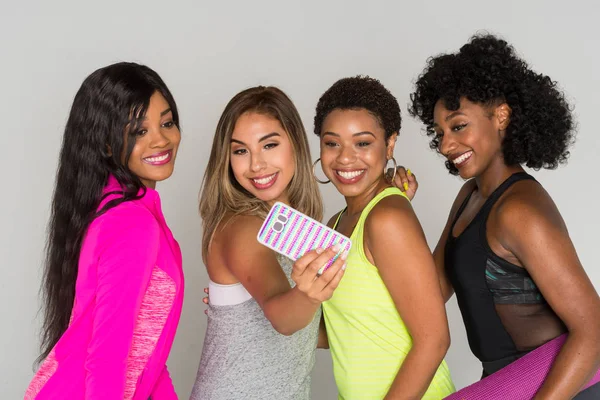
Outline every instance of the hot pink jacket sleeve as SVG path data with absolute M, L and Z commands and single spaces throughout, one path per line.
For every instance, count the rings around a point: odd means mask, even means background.
M 165 366 L 152 392 L 151 400 L 179 400 L 176 393 L 166 365 Z
M 86 371 L 85 388 L 85 399 L 94 399 L 111 400 L 123 399 L 127 368 L 127 360 L 131 345 L 136 318 L 153 269 L 156 262 L 159 244 L 160 227 L 150 212 L 139 207 L 122 207 L 104 216 L 98 237 L 102 246 L 98 254 L 97 281 L 97 288 L 91 336 L 84 366 Z

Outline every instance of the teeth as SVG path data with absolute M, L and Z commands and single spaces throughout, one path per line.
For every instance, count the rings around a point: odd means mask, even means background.
M 460 164 L 470 158 L 472 154 L 472 151 L 470 151 L 458 157 L 451 161 L 455 164 L 455 165 Z
M 169 157 L 169 153 L 165 153 L 164 155 L 156 157 L 149 157 L 144 159 L 148 161 L 151 162 L 160 162 L 165 160 Z
M 259 184 L 263 185 L 268 183 L 273 180 L 276 174 L 274 174 L 270 176 L 265 178 L 257 179 L 253 179 L 253 181 Z
M 359 170 L 357 171 L 348 171 L 350 172 L 342 171 L 336 171 L 338 175 L 344 178 L 345 179 L 352 179 L 364 173 L 365 170 Z

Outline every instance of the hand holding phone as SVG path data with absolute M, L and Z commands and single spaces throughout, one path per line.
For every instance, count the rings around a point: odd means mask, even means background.
M 338 285 L 344 273 L 345 267 L 345 261 L 352 244 L 349 238 L 322 224 L 283 203 L 276 202 L 271 209 L 258 233 L 257 238 L 260 243 L 295 261 L 291 277 L 296 284 L 296 288 L 308 297 L 311 301 L 319 303 L 329 299 Z
M 326 249 L 338 244 L 340 248 L 333 257 L 322 265 L 318 273 L 323 274 L 343 252 L 349 251 L 352 244 L 349 238 L 287 205 L 277 201 L 272 207 L 256 237 L 260 243 L 295 261 L 311 250 Z
M 311 301 L 315 303 L 320 303 L 331 298 L 343 275 L 346 267 L 345 261 L 348 253 L 346 251 L 342 252 L 340 256 L 336 257 L 339 253 L 339 245 L 335 245 L 327 249 L 317 249 L 306 253 L 295 262 L 293 268 L 291 277 L 296 284 L 296 288 L 306 296 Z M 320 275 L 319 270 L 334 257 L 337 259 Z

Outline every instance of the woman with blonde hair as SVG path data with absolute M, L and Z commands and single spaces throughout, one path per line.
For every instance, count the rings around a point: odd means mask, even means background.
M 337 254 L 339 248 L 319 249 L 308 253 L 294 263 L 259 243 L 256 236 L 271 205 L 280 201 L 317 220 L 322 219 L 322 201 L 311 171 L 311 158 L 306 134 L 297 110 L 289 98 L 278 88 L 259 86 L 242 91 L 232 98 L 224 110 L 217 127 L 201 193 L 200 212 L 203 219 L 203 256 L 210 280 L 208 322 L 198 376 L 190 399 L 310 399 L 310 373 L 314 364 L 321 314 L 321 303 L 330 298 L 344 272 L 346 254 L 342 254 L 321 276 L 317 271 Z

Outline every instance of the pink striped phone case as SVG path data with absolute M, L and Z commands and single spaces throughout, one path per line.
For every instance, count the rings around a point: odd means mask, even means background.
M 262 226 L 257 236 L 258 242 L 295 261 L 307 252 L 317 248 L 328 248 L 338 243 L 342 249 L 318 272 L 321 273 L 329 267 L 343 251 L 348 251 L 351 247 L 351 242 L 349 238 L 281 202 L 277 202 L 273 205 Z

